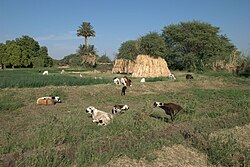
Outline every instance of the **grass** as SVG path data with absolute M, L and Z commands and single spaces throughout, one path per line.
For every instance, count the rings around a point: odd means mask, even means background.
M 152 154 L 152 150 L 156 150 L 166 146 L 179 144 L 196 149 L 208 156 L 209 164 L 228 166 L 241 165 L 250 166 L 250 160 L 246 148 L 241 148 L 233 136 L 229 136 L 225 139 L 220 138 L 210 139 L 210 134 L 217 131 L 246 125 L 250 123 L 250 97 L 248 79 L 235 79 L 228 76 L 224 76 L 218 80 L 217 76 L 195 74 L 195 80 L 190 82 L 181 78 L 186 75 L 176 73 L 177 81 L 152 79 L 152 82 L 140 83 L 138 79 L 131 78 L 134 86 L 128 88 L 126 96 L 120 96 L 120 91 L 122 86 L 110 84 L 77 85 L 67 86 L 63 85 L 59 86 L 33 87 L 26 86 L 20 89 L 10 88 L 0 89 L 0 146 L 1 159 L 0 166 L 13 163 L 17 166 L 97 166 L 106 165 L 115 158 L 126 156 L 132 159 L 141 159 L 145 157 L 151 163 L 156 163 L 157 157 Z M 114 115 L 114 120 L 106 127 L 93 125 L 91 117 L 84 111 L 90 105 L 110 113 L 114 104 L 128 104 L 130 109 L 123 114 Z M 152 107 L 153 101 L 172 102 L 179 104 L 185 109 L 178 114 L 175 121 L 171 122 L 169 117 L 161 109 Z M 49 95 L 60 96 L 63 103 L 50 106 L 37 106 L 35 102 L 37 98 Z M 72 78 L 77 77 L 72 75 L 61 76 L 55 72 L 55 76 L 41 76 L 33 70 L 22 75 L 30 75 L 36 77 L 53 77 Z M 20 75 L 19 70 L 1 73 L 13 79 L 15 75 Z M 110 80 L 114 75 L 104 74 L 103 80 Z M 86 78 L 94 78 L 95 74 L 89 74 Z
M 1 80 L 0 81 L 0 88 L 23 88 L 27 87 L 31 88 L 49 86 L 63 86 L 61 85 L 68 86 L 74 86 L 78 85 L 79 86 L 83 85 L 87 85 L 104 84 L 109 83 L 112 81 L 110 79 L 89 77 L 90 78 L 81 78 L 77 76 L 67 75 L 60 75 L 60 72 L 54 69 L 49 70 L 49 75 L 43 75 L 36 70 L 31 70 L 23 69 L 25 70 L 18 69 L 20 70 L 1 70 L 0 73 Z

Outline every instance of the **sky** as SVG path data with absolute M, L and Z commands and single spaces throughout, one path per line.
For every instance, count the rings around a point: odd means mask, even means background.
M 193 20 L 204 22 L 220 28 L 220 34 L 226 35 L 237 48 L 246 55 L 250 55 L 250 0 L 0 0 L 0 43 L 4 43 L 8 40 L 12 40 L 27 35 L 38 41 L 40 46 L 46 46 L 51 57 L 59 60 L 68 55 L 76 52 L 80 44 L 84 44 L 84 38 L 76 35 L 77 30 L 83 22 L 90 22 L 97 35 L 89 39 L 89 44 L 95 46 L 98 55 L 106 55 L 113 59 L 122 43 L 131 40 L 135 40 L 151 32 L 156 32 L 161 33 L 163 28 L 172 24 L 178 24 L 181 22 L 195 21 Z

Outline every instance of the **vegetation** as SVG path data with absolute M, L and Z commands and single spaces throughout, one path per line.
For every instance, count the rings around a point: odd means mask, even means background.
M 58 64 L 56 65 L 63 66 L 68 65 L 72 67 L 75 67 L 79 66 L 79 68 L 82 64 L 82 60 L 80 55 L 78 54 L 71 54 L 67 56 L 66 56 L 62 59 L 55 63 Z
M 85 40 L 84 43 L 85 43 L 85 47 L 88 48 L 88 37 L 95 37 L 95 31 L 93 29 L 92 25 L 88 22 L 83 22 L 77 31 L 77 36 L 83 36 Z
M 205 68 L 212 69 L 212 64 L 217 60 L 229 60 L 230 56 L 235 49 L 235 47 L 226 36 L 219 34 L 219 28 L 213 26 L 209 24 L 196 21 L 190 22 L 183 22 L 179 24 L 167 26 L 163 28 L 162 36 L 165 40 L 166 44 L 171 50 L 170 56 L 168 57 L 168 61 L 171 62 L 170 65 L 173 69 L 188 69 L 199 70 L 203 71 Z
M 0 72 L 0 78 L 1 76 L 0 84 L 0 88 L 22 88 L 27 87 L 31 88 L 49 86 L 74 86 L 79 85 L 77 86 L 86 85 L 90 85 L 101 84 L 110 83 L 111 79 L 101 79 L 97 78 L 97 79 L 89 77 L 80 78 L 79 75 L 75 76 L 67 75 L 60 75 L 59 70 L 49 70 L 49 75 L 47 76 L 48 75 L 45 76 L 38 72 L 38 69 L 30 70 L 24 70 L 20 69 L 15 71 L 5 70 Z M 67 70 L 64 71 L 68 72 Z
M 50 86 L 35 88 L 26 88 L 18 89 L 14 88 L 0 89 L 0 136 L 0 150 L 1 158 L 0 165 L 5 166 L 12 164 L 20 166 L 120 166 L 131 164 L 131 166 L 141 166 L 134 163 L 139 160 L 154 166 L 161 166 L 157 163 L 169 162 L 165 159 L 159 161 L 160 155 L 155 152 L 165 147 L 171 148 L 180 145 L 188 149 L 196 150 L 199 154 L 189 158 L 189 153 L 184 150 L 177 155 L 186 154 L 185 159 L 168 152 L 163 152 L 161 157 L 171 157 L 178 163 L 194 160 L 202 154 L 207 155 L 207 165 L 226 166 L 250 166 L 249 147 L 249 129 L 244 129 L 250 125 L 250 116 L 249 112 L 250 104 L 249 78 L 234 77 L 225 73 L 194 74 L 195 79 L 191 81 L 185 81 L 185 73 L 175 71 L 175 75 L 177 79 L 173 81 L 165 78 L 152 79 L 152 82 L 140 83 L 138 79 L 132 78 L 133 86 L 127 89 L 126 96 L 120 96 L 121 86 L 112 84 L 113 75 L 107 74 L 101 74 L 103 80 L 110 80 L 108 84 L 77 86 Z M 107 126 L 97 126 L 84 110 L 90 105 L 110 113 L 114 104 L 127 104 L 131 107 L 123 114 L 114 115 L 113 121 Z M 153 101 L 174 102 L 181 105 L 185 109 L 177 116 L 175 121 L 171 122 L 169 117 L 161 109 L 152 107 Z M 9 76 L 11 81 L 22 73 L 27 76 L 34 75 L 36 80 L 42 84 L 43 81 L 39 79 L 40 75 L 35 73 L 35 69 L 29 70 L 6 70 L 0 71 L 1 78 Z M 61 96 L 62 103 L 51 106 L 39 106 L 35 104 L 37 98 L 48 95 Z M 60 76 L 66 80 L 72 80 L 75 76 L 70 70 L 66 71 L 66 76 L 58 75 L 59 71 L 51 69 L 52 76 L 43 77 L 57 77 L 53 79 L 58 81 Z M 240 134 L 230 133 L 223 138 L 217 131 L 227 132 L 232 129 L 238 129 Z M 98 74 L 89 74 L 86 78 L 93 78 Z M 120 163 L 116 163 L 115 159 L 120 159 Z M 19 81 L 15 81 L 17 85 Z
M 97 61 L 99 63 L 112 63 L 112 62 L 109 57 L 105 54 L 101 56 L 98 56 Z
M 121 44 L 120 49 L 119 47 L 119 52 L 116 58 L 118 59 L 122 59 L 135 60 L 139 52 L 139 46 L 137 46 L 139 42 L 138 41 L 130 40 L 128 41 L 127 41 Z
M 94 45 L 88 45 L 88 47 L 85 46 L 87 45 L 80 45 L 78 50 L 77 51 L 78 54 L 82 56 L 92 55 L 96 55 L 96 48 L 95 50 Z
M 158 56 L 163 57 L 167 61 L 170 68 L 174 70 L 184 70 L 197 71 L 201 72 L 205 70 L 211 70 L 216 62 L 223 60 L 227 64 L 230 60 L 231 55 L 236 49 L 236 48 L 225 35 L 219 35 L 220 31 L 218 27 L 213 26 L 210 24 L 197 21 L 190 22 L 181 22 L 180 24 L 165 26 L 163 29 L 161 34 L 153 33 L 149 33 L 135 41 L 128 41 L 123 43 L 120 47 L 119 52 L 117 58 L 122 58 L 126 59 L 135 60 L 138 54 L 147 54 L 153 56 Z M 235 54 L 240 55 L 238 52 Z
M 79 55 L 80 55 L 82 60 L 81 63 L 84 65 L 95 67 L 96 65 L 96 48 L 95 50 L 94 45 L 89 45 L 88 42 L 88 38 L 91 37 L 95 37 L 95 32 L 92 26 L 89 22 L 83 22 L 82 24 L 77 31 L 77 36 L 83 36 L 85 39 L 85 44 L 79 46 L 79 50 L 77 51 Z
M 48 56 L 48 52 L 47 47 L 44 46 L 40 47 L 38 42 L 36 41 L 32 38 L 28 36 L 22 36 L 22 37 L 15 40 L 9 41 L 8 39 L 5 44 L 3 43 L 0 44 L 0 64 L 2 68 L 10 67 L 14 68 L 15 67 L 49 67 L 53 66 L 53 62 L 52 58 Z
M 236 75 L 240 76 L 249 77 L 250 77 L 250 57 L 245 57 L 247 56 L 242 55 L 239 63 L 241 65 L 239 66 L 238 67 L 238 68 L 236 72 Z
M 184 70 L 200 72 L 215 70 L 223 70 L 225 69 L 238 75 L 247 77 L 250 76 L 249 67 L 249 58 L 236 51 L 237 49 L 225 35 L 221 35 L 219 27 L 216 27 L 208 23 L 196 21 L 189 22 L 183 22 L 163 27 L 162 32 L 159 34 L 155 32 L 151 32 L 135 40 L 131 40 L 123 42 L 120 47 L 116 58 L 123 59 L 135 60 L 138 54 L 147 54 L 153 56 L 159 56 L 163 58 L 167 61 L 168 65 L 171 70 Z M 52 67 L 54 62 L 57 65 L 69 65 L 73 67 L 92 67 L 96 68 L 96 63 L 110 63 L 111 61 L 107 55 L 97 56 L 97 50 L 93 45 L 88 45 L 88 37 L 95 37 L 95 31 L 90 22 L 83 22 L 77 31 L 77 36 L 81 36 L 84 37 L 84 44 L 80 45 L 77 52 L 64 57 L 62 60 L 54 60 L 49 56 L 47 47 L 43 46 L 39 46 L 38 42 L 28 36 L 23 36 L 14 40 L 9 40 L 4 43 L 0 43 L 0 65 L 2 68 L 9 67 Z
M 166 46 L 164 42 L 164 40 L 161 36 L 156 33 L 150 33 L 140 38 L 140 53 L 143 54 L 159 57 L 165 58 L 168 51 Z

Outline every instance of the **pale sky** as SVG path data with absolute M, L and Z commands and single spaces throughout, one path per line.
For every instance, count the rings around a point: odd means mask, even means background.
M 150 32 L 156 32 L 161 33 L 163 27 L 173 24 L 195 20 L 208 23 L 221 29 L 221 34 L 226 35 L 239 50 L 246 54 L 250 54 L 250 0 L 125 0 L 32 0 L 0 0 L 0 43 L 27 35 L 39 42 L 40 46 L 47 46 L 50 56 L 55 59 L 60 59 L 72 53 L 75 53 L 78 48 L 85 40 L 81 37 L 77 37 L 76 32 L 79 26 L 84 22 L 90 22 L 96 33 L 96 37 L 90 38 L 89 43 L 95 46 L 99 55 L 107 54 L 112 60 L 122 43 L 128 40 L 134 40 Z

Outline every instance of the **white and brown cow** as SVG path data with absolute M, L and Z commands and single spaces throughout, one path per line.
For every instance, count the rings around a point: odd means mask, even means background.
M 121 81 L 121 83 L 125 86 L 132 86 L 132 81 L 125 76 L 123 77 L 122 77 L 120 81 Z
M 173 103 L 166 103 L 158 102 L 154 102 L 153 106 L 155 107 L 159 107 L 164 110 L 166 114 L 171 116 L 171 120 L 174 121 L 175 118 L 177 113 L 182 110 L 182 107 L 180 105 Z
M 98 124 L 99 125 L 108 125 L 113 117 L 112 115 L 103 111 L 99 110 L 92 106 L 89 106 L 86 110 L 86 112 L 92 115 L 93 121 L 94 122 Z
M 37 104 L 40 105 L 50 105 L 58 103 L 61 103 L 62 102 L 60 98 L 61 97 L 56 96 L 53 96 L 49 97 L 41 97 L 37 99 Z
M 127 105 L 115 105 L 112 109 L 112 114 L 121 113 L 125 113 L 123 112 L 129 109 L 129 106 Z
M 121 84 L 120 79 L 116 77 L 114 78 L 113 79 L 114 84 L 118 85 Z

